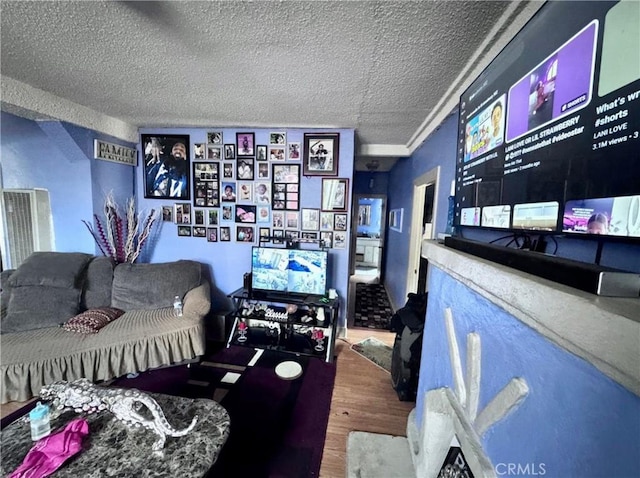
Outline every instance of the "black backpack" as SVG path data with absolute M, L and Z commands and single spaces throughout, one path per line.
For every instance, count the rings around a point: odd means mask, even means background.
M 390 330 L 396 332 L 392 354 L 391 374 L 392 384 L 401 401 L 414 401 L 417 393 L 423 334 L 428 294 L 418 294 L 410 293 L 406 304 L 393 315 L 390 322 Z

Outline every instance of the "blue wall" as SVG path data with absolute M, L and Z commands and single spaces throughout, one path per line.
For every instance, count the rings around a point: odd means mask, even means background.
M 432 268 L 429 286 L 429 299 L 423 343 L 419 390 L 416 406 L 417 424 L 422 424 L 425 393 L 429 390 L 445 386 L 454 389 L 444 319 L 444 309 L 452 309 L 462 364 L 466 363 L 467 334 L 474 331 L 480 335 L 482 343 L 482 361 L 479 411 L 514 377 L 525 378 L 531 391 L 520 407 L 488 431 L 482 440 L 485 451 L 495 466 L 499 463 L 543 464 L 548 477 L 629 477 L 638 475 L 638 451 L 640 447 L 640 398 L 607 377 L 586 361 L 558 347 L 518 320 L 437 268 Z
M 243 274 L 250 271 L 251 244 L 234 242 L 207 242 L 206 238 L 188 237 L 178 237 L 176 224 L 164 222 L 157 236 L 150 259 L 151 262 L 164 262 L 180 259 L 192 259 L 208 265 L 215 296 L 224 299 L 224 295 L 232 292 L 243 285 Z M 195 143 L 206 143 L 206 133 L 215 129 L 223 132 L 223 143 L 235 143 L 236 131 L 255 131 L 255 144 L 268 144 L 269 135 L 274 129 L 244 128 L 240 130 L 228 128 L 192 128 L 188 129 L 176 128 L 146 128 L 140 130 L 140 134 L 154 134 L 167 135 L 176 134 L 189 135 L 191 146 Z M 335 288 L 342 299 L 341 310 L 341 325 L 345 324 L 346 299 L 348 287 L 348 271 L 349 249 L 331 249 L 329 255 L 330 269 L 327 287 Z M 347 197 L 351 198 L 354 154 L 354 131 L 348 129 L 332 130 L 340 133 L 339 178 L 349 178 L 349 189 Z M 321 177 L 301 177 L 300 192 L 300 208 L 321 208 Z M 144 189 L 143 168 L 139 167 L 137 173 L 137 184 L 136 189 L 140 208 L 146 210 L 163 206 L 172 206 L 176 201 L 155 199 L 144 199 Z M 277 131 L 287 131 L 287 142 L 299 142 L 303 145 L 303 133 L 315 130 L 289 129 L 278 128 Z M 234 237 L 235 223 L 220 223 L 230 226 Z M 350 243 L 350 225 L 348 224 L 347 244 Z M 352 209 L 349 201 L 347 213 Z M 256 231 L 260 225 L 256 223 Z M 270 227 L 270 223 L 263 226 Z
M 55 121 L 36 122 L 3 112 L 1 116 L 2 135 L 0 139 L 2 162 L 2 187 L 7 189 L 26 188 L 43 188 L 49 191 L 53 220 L 56 251 L 97 253 L 93 238 L 81 220 L 92 221 L 94 212 L 101 214 L 105 192 L 113 191 L 115 199 L 121 201 L 133 195 L 134 167 L 93 159 L 93 140 L 98 139 L 131 147 L 135 146 L 112 137 L 66 123 Z
M 354 176 L 353 194 L 359 194 L 364 195 L 371 194 L 386 195 L 388 186 L 389 177 L 388 173 L 357 171 Z
M 393 304 L 400 306 L 407 300 L 405 295 L 410 242 L 413 192 L 413 181 L 440 165 L 440 184 L 438 196 L 438 210 L 434 222 L 435 233 L 444 232 L 446 224 L 448 198 L 450 191 L 450 186 L 455 174 L 455 162 L 458 114 L 456 113 L 449 116 L 410 158 L 399 160 L 389 174 L 388 199 L 387 211 L 404 207 L 402 233 L 388 229 L 386 247 L 387 252 L 385 262 L 385 285 Z

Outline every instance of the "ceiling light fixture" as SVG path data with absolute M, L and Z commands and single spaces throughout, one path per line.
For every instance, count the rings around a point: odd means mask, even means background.
M 375 159 L 373 159 L 365 164 L 366 167 L 368 171 L 373 172 L 371 171 L 375 171 L 379 168 L 380 164 L 379 160 Z

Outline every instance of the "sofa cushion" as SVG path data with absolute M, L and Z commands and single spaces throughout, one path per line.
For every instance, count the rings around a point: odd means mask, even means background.
M 79 309 L 80 291 L 75 289 L 41 286 L 23 286 L 12 288 L 7 311 L 7 315 L 1 324 L 1 333 L 15 332 L 57 326 L 61 324 L 78 313 Z
M 93 259 L 87 266 L 85 283 L 81 303 L 81 310 L 105 307 L 109 307 L 111 303 L 111 293 L 113 277 L 114 263 L 110 257 L 100 256 Z
M 69 319 L 62 327 L 66 330 L 72 332 L 87 334 L 92 334 L 97 333 L 105 326 L 125 313 L 120 309 L 108 307 L 87 310 Z
M 10 297 L 10 287 L 8 281 L 10 277 L 15 270 L 13 269 L 8 269 L 0 272 L 0 320 L 2 320 L 6 317 L 8 304 Z
M 23 262 L 9 278 L 9 283 L 11 287 L 30 286 L 49 286 L 59 288 L 80 288 L 84 279 L 84 269 L 93 256 L 89 254 L 81 253 L 41 252 L 34 252 Z
M 187 292 L 201 283 L 201 264 L 197 262 L 188 260 L 180 260 L 175 262 L 151 264 L 130 264 L 126 263 L 118 264 L 115 269 L 112 290 L 112 301 L 111 306 L 127 311 L 132 310 L 149 310 L 172 306 L 174 297 L 179 295 L 182 299 Z

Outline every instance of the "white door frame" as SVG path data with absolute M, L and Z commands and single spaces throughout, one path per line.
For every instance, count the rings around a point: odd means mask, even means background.
M 410 293 L 416 292 L 418 283 L 418 274 L 420 266 L 421 249 L 423 239 L 434 239 L 435 223 L 435 218 L 437 217 L 438 201 L 438 196 L 440 173 L 440 165 L 413 180 L 413 195 L 411 225 L 409 253 L 405 297 Z M 427 186 L 434 184 L 434 201 L 432 214 L 433 222 L 428 226 L 422 223 L 425 197 Z

